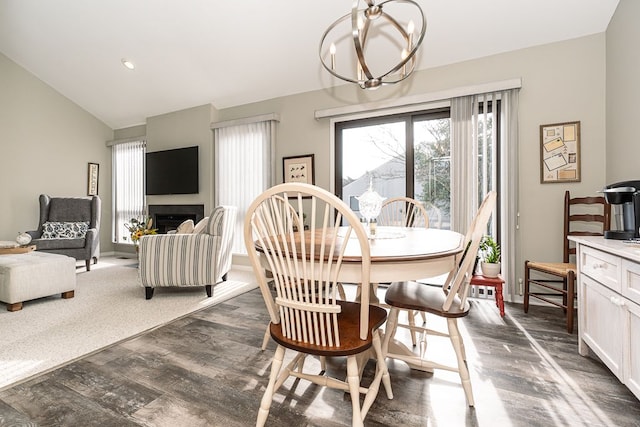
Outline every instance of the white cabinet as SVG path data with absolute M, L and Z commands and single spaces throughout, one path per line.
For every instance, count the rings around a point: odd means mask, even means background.
M 625 339 L 629 344 L 628 350 L 626 354 L 627 359 L 625 363 L 626 368 L 623 381 L 634 394 L 640 398 L 640 306 L 636 304 L 630 304 L 628 307 L 628 322 L 629 324 L 628 333 Z
M 569 238 L 577 243 L 578 289 L 578 320 L 579 350 L 580 354 L 586 356 L 591 349 L 626 386 L 640 399 L 640 245 L 590 236 L 574 236 Z
M 583 274 L 581 278 L 578 293 L 580 301 L 578 310 L 579 322 L 579 332 L 581 341 L 588 345 L 619 379 L 623 380 L 623 336 L 622 331 L 625 319 L 623 311 L 615 299 L 617 294 L 587 276 Z M 584 344 L 580 350 L 580 354 L 587 355 Z

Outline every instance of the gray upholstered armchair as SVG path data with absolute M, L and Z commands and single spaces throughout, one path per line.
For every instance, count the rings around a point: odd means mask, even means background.
M 91 259 L 96 263 L 100 255 L 100 248 L 99 235 L 101 211 L 101 202 L 99 196 L 81 197 L 52 197 L 43 194 L 39 196 L 40 208 L 40 218 L 37 230 L 27 232 L 33 239 L 31 243 L 36 245 L 38 251 L 48 252 L 70 256 L 78 260 L 85 260 L 87 272 L 89 271 Z
M 227 278 L 227 274 L 231 267 L 233 234 L 237 215 L 237 208 L 230 206 L 219 206 L 214 209 L 206 222 L 207 226 L 200 232 L 184 234 L 175 233 L 171 234 L 145 235 L 139 239 L 139 275 L 141 283 L 145 290 L 145 299 L 152 299 L 155 287 L 171 287 L 204 286 L 208 297 L 212 296 L 214 286 Z

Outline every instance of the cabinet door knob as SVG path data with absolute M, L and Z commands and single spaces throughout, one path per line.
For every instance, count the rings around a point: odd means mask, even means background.
M 615 305 L 621 307 L 625 306 L 625 302 L 623 299 L 612 296 L 610 298 L 610 302 Z

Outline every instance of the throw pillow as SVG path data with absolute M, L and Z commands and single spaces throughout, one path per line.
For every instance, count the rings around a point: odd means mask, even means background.
M 207 227 L 209 217 L 205 217 L 197 223 L 193 231 L 193 235 L 194 234 L 202 233 Z
M 89 226 L 89 222 L 45 222 L 43 225 L 42 239 L 72 239 L 85 238 Z
M 191 234 L 194 230 L 194 224 L 193 220 L 189 219 L 180 224 L 176 230 L 176 234 Z

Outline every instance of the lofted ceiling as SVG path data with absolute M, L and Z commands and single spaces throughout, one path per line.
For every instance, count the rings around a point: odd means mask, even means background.
M 0 0 L 0 52 L 114 129 L 144 123 L 147 117 L 209 103 L 218 109 L 324 88 L 344 83 L 330 77 L 321 67 L 317 50 L 321 35 L 332 22 L 350 11 L 352 2 L 347 0 L 323 0 L 319 2 L 287 0 L 21 0 Z M 424 69 L 513 50 L 604 32 L 620 0 L 417 0 L 425 12 L 428 26 L 417 69 Z M 136 65 L 135 71 L 128 70 L 120 63 L 124 57 Z

